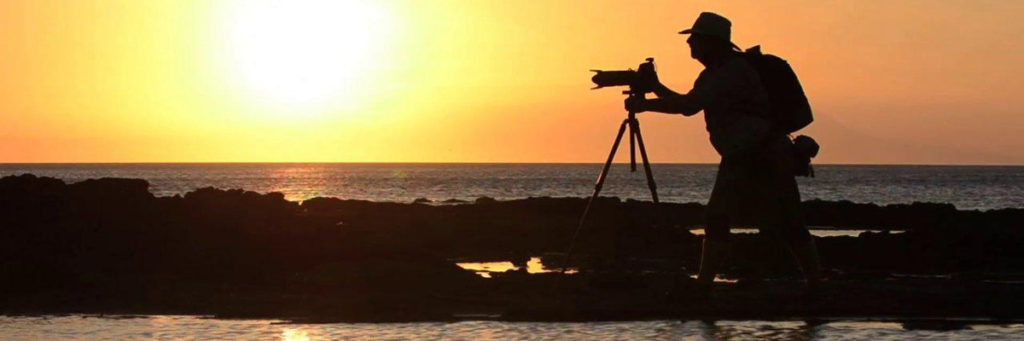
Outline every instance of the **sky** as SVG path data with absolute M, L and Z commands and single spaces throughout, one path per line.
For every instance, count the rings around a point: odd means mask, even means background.
M 661 82 L 680 92 L 688 91 L 702 66 L 691 57 L 679 30 L 689 27 L 701 11 L 713 11 L 733 20 L 733 42 L 743 47 L 761 45 L 764 51 L 786 58 L 798 73 L 815 113 L 815 122 L 799 133 L 811 135 L 823 146 L 816 163 L 865 164 L 1024 164 L 1024 26 L 1022 1 L 571 1 L 567 0 L 475 1 L 392 1 L 4 0 L 0 6 L 0 162 L 603 162 L 624 114 L 620 89 L 590 90 L 590 69 L 631 69 L 648 57 L 655 58 Z M 643 112 L 639 117 L 651 162 L 713 163 L 719 161 L 707 138 L 702 115 L 687 117 Z

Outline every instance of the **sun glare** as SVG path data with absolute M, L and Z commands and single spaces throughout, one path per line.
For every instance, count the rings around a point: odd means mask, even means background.
M 356 86 L 366 74 L 362 71 L 370 65 L 383 44 L 384 32 L 389 26 L 385 10 L 377 2 L 353 0 L 319 1 L 315 0 L 266 1 L 243 1 L 233 13 L 230 30 L 232 63 L 245 87 L 258 99 L 276 104 L 289 106 L 319 104 L 329 101 L 337 101 Z

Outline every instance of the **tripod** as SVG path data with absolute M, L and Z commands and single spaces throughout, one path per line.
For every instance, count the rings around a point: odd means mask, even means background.
M 616 153 L 627 127 L 629 128 L 630 156 L 630 166 L 631 172 L 636 172 L 636 150 L 639 149 L 648 186 L 655 204 L 659 203 L 656 187 L 640 129 L 639 122 L 636 118 L 635 112 L 629 111 L 626 119 L 621 123 L 607 159 L 596 181 L 593 194 L 588 201 L 578 225 L 574 233 L 562 264 L 561 275 L 566 271 L 578 238 L 588 216 L 593 203 L 599 195 L 611 166 Z M 632 89 L 621 92 L 631 98 L 644 97 L 644 93 Z

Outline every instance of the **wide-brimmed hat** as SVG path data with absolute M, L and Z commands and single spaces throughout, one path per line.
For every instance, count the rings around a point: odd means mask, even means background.
M 731 40 L 731 22 L 726 18 L 713 12 L 702 12 L 695 21 L 691 28 L 685 29 L 679 32 L 679 34 L 699 34 L 719 39 L 725 42 L 731 43 L 733 47 L 738 48 Z

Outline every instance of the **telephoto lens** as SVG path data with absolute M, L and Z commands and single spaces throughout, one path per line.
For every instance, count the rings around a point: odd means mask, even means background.
M 590 70 L 596 73 L 592 76 L 592 81 L 596 86 L 592 89 L 614 86 L 629 86 L 633 90 L 644 92 L 649 92 L 647 84 L 649 79 L 656 79 L 656 75 L 654 69 L 653 58 L 647 58 L 645 62 L 640 64 L 637 70 L 616 70 L 612 71 L 596 70 Z
M 637 77 L 637 71 L 631 70 L 603 71 L 601 70 L 591 70 L 595 73 L 591 81 L 596 85 L 595 89 L 612 86 L 631 86 Z

